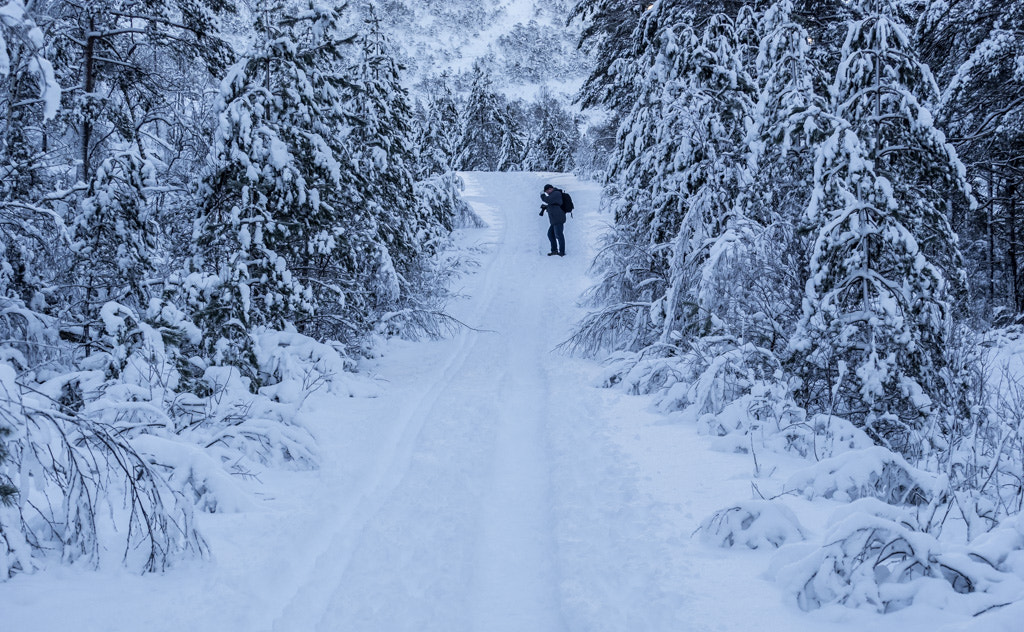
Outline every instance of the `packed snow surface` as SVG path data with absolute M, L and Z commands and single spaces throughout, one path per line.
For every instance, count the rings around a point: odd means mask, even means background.
M 203 632 L 418 631 L 735 631 L 990 630 L 1004 620 L 1008 630 L 1018 629 L 1020 609 L 1007 608 L 1003 619 L 988 618 L 983 628 L 971 617 L 918 606 L 886 616 L 837 606 L 803 613 L 772 578 L 782 552 L 807 546 L 723 549 L 694 533 L 715 512 L 742 502 L 789 537 L 821 538 L 838 500 L 797 496 L 785 498 L 787 509 L 763 514 L 757 489 L 774 483 L 756 480 L 751 455 L 719 451 L 683 415 L 657 413 L 648 399 L 600 387 L 601 366 L 591 361 L 566 357 L 557 350 L 583 312 L 578 303 L 606 216 L 599 214 L 599 186 L 559 174 L 467 174 L 467 197 L 489 226 L 460 233 L 459 246 L 477 260 L 448 309 L 468 327 L 445 341 L 389 343 L 361 369 L 367 383 L 349 396 L 317 392 L 305 401 L 299 420 L 316 435 L 322 468 L 309 472 L 261 471 L 255 479 L 240 481 L 253 497 L 234 512 L 201 515 L 213 557 L 157 575 L 137 576 L 112 566 L 98 571 L 60 567 L 0 584 L 0 627 L 4 632 L 175 631 Z M 539 192 L 546 181 L 571 191 L 577 207 L 566 228 L 567 257 L 547 257 L 547 217 L 539 217 Z M 759 464 L 780 482 L 808 464 L 781 460 Z

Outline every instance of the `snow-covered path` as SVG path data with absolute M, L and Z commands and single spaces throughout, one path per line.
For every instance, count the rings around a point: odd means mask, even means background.
M 465 232 L 464 243 L 478 253 L 479 267 L 463 279 L 450 311 L 469 327 L 446 341 L 392 343 L 364 370 L 378 385 L 351 398 L 317 392 L 303 407 L 302 418 L 316 436 L 323 466 L 315 472 L 264 471 L 252 484 L 257 510 L 200 517 L 215 557 L 156 576 L 138 577 L 112 567 L 99 572 L 61 568 L 0 584 L 0 630 L 26 631 L 353 632 L 744 631 L 753 629 L 826 632 L 872 629 L 915 632 L 940 629 L 939 618 L 880 617 L 843 608 L 802 614 L 763 573 L 771 567 L 773 551 L 712 550 L 691 536 L 701 520 L 728 503 L 752 497 L 750 456 L 713 451 L 692 425 L 651 411 L 647 399 L 596 387 L 602 369 L 593 362 L 565 357 L 556 350 L 582 312 L 577 303 L 605 216 L 598 215 L 598 186 L 563 175 L 470 173 L 466 195 L 490 226 Z M 568 257 L 547 257 L 546 218 L 538 217 L 540 189 L 546 180 L 571 190 L 578 210 L 566 228 Z
M 552 351 L 572 322 L 577 287 L 564 279 L 579 279 L 586 260 L 582 253 L 564 259 L 541 256 L 546 220 L 537 216 L 541 180 L 536 176 L 519 176 L 502 183 L 507 196 L 500 210 L 479 202 L 490 226 L 475 236 L 484 244 L 484 261 L 463 292 L 473 297 L 456 307 L 456 316 L 469 326 L 435 355 L 414 346 L 400 362 L 388 357 L 380 375 L 400 390 L 411 385 L 411 392 L 380 398 L 371 416 L 393 426 L 379 447 L 381 456 L 360 484 L 356 502 L 346 504 L 339 517 L 333 545 L 320 560 L 332 567 L 331 573 L 314 573 L 276 620 L 275 629 L 318 629 L 375 630 L 564 630 L 558 607 L 558 579 L 549 487 L 550 465 L 545 430 L 551 420 L 565 414 L 549 382 L 559 379 L 559 356 Z M 470 196 L 490 196 L 470 174 Z

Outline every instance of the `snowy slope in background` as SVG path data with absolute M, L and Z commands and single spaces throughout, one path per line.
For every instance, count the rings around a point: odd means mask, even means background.
M 774 550 L 718 549 L 693 535 L 701 521 L 727 504 L 756 498 L 752 482 L 767 491 L 807 462 L 765 455 L 759 479 L 749 455 L 722 452 L 682 416 L 655 413 L 648 399 L 596 387 L 603 369 L 597 363 L 564 357 L 555 351 L 581 313 L 576 297 L 588 284 L 586 272 L 606 217 L 597 214 L 598 188 L 559 174 L 467 174 L 467 197 L 490 226 L 461 232 L 462 247 L 479 258 L 478 271 L 464 278 L 453 314 L 472 327 L 447 340 L 418 343 L 392 341 L 381 357 L 363 367 L 368 383 L 352 397 L 316 392 L 303 407 L 300 420 L 316 435 L 323 466 L 316 472 L 264 471 L 244 482 L 257 508 L 239 513 L 200 516 L 214 556 L 209 562 L 188 564 L 161 575 L 138 576 L 113 568 L 97 573 L 65 567 L 34 575 L 20 575 L 0 587 L 3 631 L 155 632 L 468 631 L 744 631 L 756 629 L 801 632 L 1015 630 L 1021 609 L 1008 608 L 981 621 L 959 612 L 916 606 L 887 616 L 839 607 L 801 613 L 769 575 L 779 561 Z M 538 217 L 540 186 L 547 180 L 572 191 L 578 209 L 567 225 L 567 258 L 546 257 L 546 218 Z M 810 542 L 819 541 L 837 502 L 789 497 L 783 501 L 798 515 Z
M 376 4 L 378 15 L 391 35 L 393 44 L 401 50 L 400 60 L 406 66 L 410 84 L 420 83 L 424 77 L 434 78 L 445 71 L 453 77 L 453 88 L 467 91 L 466 77 L 478 59 L 495 77 L 495 88 L 505 91 L 508 96 L 526 96 L 540 85 L 546 85 L 555 91 L 572 93 L 577 89 L 586 73 L 586 60 L 575 48 L 579 25 L 566 26 L 566 19 L 573 4 L 572 0 L 494 0 L 466 3 L 453 0 L 390 0 Z

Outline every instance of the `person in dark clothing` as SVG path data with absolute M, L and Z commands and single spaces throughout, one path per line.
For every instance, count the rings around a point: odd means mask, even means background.
M 550 184 L 545 184 L 541 198 L 544 203 L 541 207 L 540 215 L 544 216 L 545 210 L 548 214 L 550 226 L 547 234 L 551 245 L 551 250 L 547 255 L 552 256 L 565 256 L 565 249 L 564 226 L 566 219 L 566 214 L 562 207 L 563 199 L 561 190 Z

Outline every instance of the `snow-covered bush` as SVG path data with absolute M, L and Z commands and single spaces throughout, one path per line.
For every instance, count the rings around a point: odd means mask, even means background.
M 880 612 L 889 612 L 910 605 L 916 593 L 927 583 L 949 581 L 952 588 L 962 593 L 974 589 L 970 582 L 954 574 L 948 581 L 942 567 L 935 561 L 934 554 L 938 547 L 934 539 L 927 535 L 913 532 L 898 524 L 865 515 L 838 525 L 828 536 L 829 544 L 799 564 L 799 569 L 791 569 L 790 580 L 795 586 L 797 602 L 802 609 L 809 610 L 833 603 L 856 607 L 871 607 Z
M 0 361 L 8 362 L 18 370 L 24 370 L 30 367 L 44 365 L 58 358 L 60 354 L 55 345 L 58 335 L 55 320 L 26 307 L 21 301 L 0 297 Z
M 943 501 L 948 489 L 948 481 L 945 477 L 922 470 L 911 465 L 900 455 L 880 446 L 873 446 L 844 453 L 825 459 L 805 469 L 791 477 L 785 485 L 788 490 L 800 492 L 808 498 L 822 497 L 850 501 L 871 496 L 893 505 L 920 505 Z
M 842 418 L 825 415 L 806 416 L 806 412 L 794 403 L 784 384 L 766 383 L 755 388 L 749 393 L 732 402 L 717 414 L 706 413 L 697 418 L 698 430 L 715 438 L 712 444 L 717 451 L 745 453 L 763 448 L 776 453 L 788 453 L 811 459 L 821 459 L 852 450 L 873 447 L 873 443 L 863 430 Z
M 102 373 L 69 373 L 28 389 L 20 384 L 11 365 L 0 363 L 0 427 L 8 428 L 4 459 L 0 461 L 0 482 L 16 491 L 7 495 L 0 516 L 0 579 L 39 568 L 43 559 L 51 555 L 65 562 L 98 566 L 108 552 L 118 551 L 125 565 L 145 571 L 161 570 L 180 558 L 203 554 L 205 545 L 193 526 L 192 503 L 168 486 L 161 475 L 118 429 L 93 417 L 83 409 L 82 382 L 102 378 Z
M 744 545 L 752 549 L 771 547 L 777 548 L 789 542 L 805 539 L 804 531 L 794 513 L 788 508 L 776 502 L 766 501 L 747 501 L 716 511 L 713 515 L 702 522 L 700 528 L 701 538 L 704 542 L 725 548 Z
M 856 608 L 866 608 L 885 613 L 901 609 L 920 601 L 939 607 L 962 608 L 976 614 L 1024 596 L 1024 583 L 1020 568 L 1007 568 L 1006 560 L 1020 556 L 1020 533 L 1009 530 L 1001 535 L 1009 538 L 992 538 L 978 544 L 977 551 L 987 551 L 993 560 L 1000 560 L 1002 566 L 982 556 L 972 548 L 944 546 L 932 535 L 916 531 L 890 518 L 854 511 L 835 524 L 826 537 L 827 544 L 804 558 L 781 568 L 777 575 L 801 609 L 810 610 L 833 604 Z
M 179 511 L 238 511 L 251 506 L 251 498 L 241 485 L 259 467 L 313 468 L 319 462 L 313 436 L 295 420 L 308 394 L 321 388 L 345 396 L 369 391 L 366 382 L 351 376 L 351 362 L 336 349 L 298 334 L 267 331 L 254 335 L 254 348 L 266 386 L 257 394 L 250 393 L 248 382 L 232 367 L 205 367 L 200 376 L 198 393 L 182 390 L 181 350 L 164 342 L 197 339 L 195 328 L 173 307 L 155 300 L 146 318 L 159 326 L 155 328 L 126 307 L 110 302 L 102 310 L 110 351 L 94 353 L 80 370 L 31 385 L 36 400 L 30 405 L 10 394 L 26 390 L 11 377 L 6 386 L 4 426 L 13 433 L 3 442 L 10 453 L 3 468 L 22 468 L 37 463 L 32 477 L 60 482 L 66 479 L 67 461 L 87 461 L 98 470 L 85 478 L 98 481 L 90 496 L 103 503 L 111 486 L 102 482 L 112 477 L 99 464 L 121 463 L 142 478 L 132 484 L 151 487 L 148 502 L 176 503 Z M 49 445 L 60 436 L 66 457 L 25 460 L 25 455 L 63 454 Z M 0 482 L 20 492 L 23 474 L 5 473 Z M 105 448 L 102 459 L 91 456 L 99 448 L 89 447 L 89 460 L 75 452 L 91 444 Z M 159 516 L 162 508 L 139 510 L 139 516 Z M 180 517 L 163 521 L 168 525 L 188 522 Z M 163 567 L 167 562 L 158 559 L 146 568 Z M 174 546 L 157 545 L 173 557 Z M 161 524 L 150 529 L 159 539 Z M 138 494 L 137 503 L 147 502 L 145 494 Z M 39 529 L 25 521 L 27 532 Z

